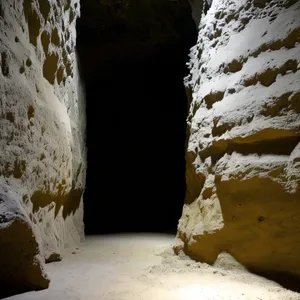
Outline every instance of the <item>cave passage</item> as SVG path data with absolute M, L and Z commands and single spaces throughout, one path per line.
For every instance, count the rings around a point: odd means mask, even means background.
M 196 40 L 196 27 L 190 15 L 185 37 L 161 43 L 136 54 L 128 55 L 128 51 L 111 58 L 97 57 L 97 52 L 102 53 L 103 43 L 93 36 L 92 29 L 84 27 L 84 23 L 79 21 L 77 26 L 78 36 L 77 41 L 79 56 L 86 92 L 87 134 L 88 161 L 86 190 L 84 196 L 85 230 L 86 234 L 92 234 L 120 232 L 175 232 L 181 214 L 186 190 L 185 179 L 185 137 L 187 109 L 186 95 L 182 80 L 188 71 L 186 67 L 189 50 Z M 81 18 L 85 18 L 85 11 L 83 6 Z M 120 46 L 116 42 L 116 48 Z

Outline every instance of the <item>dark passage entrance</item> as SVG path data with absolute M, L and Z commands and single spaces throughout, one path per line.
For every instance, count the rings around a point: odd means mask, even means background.
M 87 185 L 84 197 L 86 234 L 92 234 L 135 231 L 135 232 L 148 231 L 156 232 L 175 231 L 181 213 L 185 195 L 185 160 L 184 156 L 186 108 L 186 99 L 182 78 L 187 74 L 186 64 L 189 49 L 196 41 L 196 30 L 190 15 L 186 19 L 182 18 L 185 34 L 176 39 L 165 41 L 137 51 L 127 43 L 119 44 L 118 36 L 112 36 L 108 46 L 112 51 L 102 51 L 108 45 L 96 37 L 95 28 L 90 28 L 84 20 L 88 17 L 83 4 L 82 21 L 78 23 L 78 48 L 84 82 L 86 86 L 87 116 L 87 138 L 88 158 Z

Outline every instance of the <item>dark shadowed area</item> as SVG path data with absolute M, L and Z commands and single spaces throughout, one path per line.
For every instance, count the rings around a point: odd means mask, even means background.
M 188 58 L 189 48 L 196 42 L 196 27 L 192 19 L 188 1 L 171 2 L 167 1 L 154 2 L 145 10 L 135 10 L 146 4 L 132 2 L 130 7 L 122 11 L 124 19 L 118 15 L 116 6 L 101 4 L 96 1 L 87 0 L 82 2 L 82 16 L 77 25 L 78 35 L 77 42 L 82 75 L 86 88 L 87 112 L 87 136 L 88 158 L 87 185 L 84 197 L 85 215 L 85 229 L 87 234 L 133 231 L 152 231 L 156 232 L 175 231 L 180 218 L 186 190 L 185 179 L 185 138 L 187 107 L 183 78 L 187 73 L 186 62 Z M 160 20 L 160 15 L 167 11 L 164 16 Z M 116 18 L 113 23 L 109 16 Z

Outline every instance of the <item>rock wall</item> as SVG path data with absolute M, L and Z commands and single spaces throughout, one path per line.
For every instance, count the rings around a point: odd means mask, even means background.
M 292 274 L 300 277 L 300 187 L 300 17 L 300 1 L 277 0 L 272 1 L 246 0 L 214 0 L 206 14 L 201 15 L 197 45 L 190 50 L 190 74 L 186 79 L 187 91 L 191 101 L 188 119 L 187 168 L 186 177 L 188 189 L 182 215 L 178 227 L 177 243 L 175 247 L 176 253 L 181 249 L 193 258 L 212 264 L 221 252 L 228 252 L 252 271 L 267 274 Z
M 0 257 L 0 282 L 10 282 L 17 289 L 20 282 L 24 282 L 21 289 L 45 288 L 49 281 L 43 271 L 43 263 L 59 256 L 63 248 L 78 244 L 84 237 L 82 195 L 85 184 L 86 156 L 84 136 L 85 130 L 85 117 L 84 96 L 78 73 L 75 50 L 76 36 L 75 25 L 80 9 L 78 0 L 28 0 L 16 1 L 10 0 L 0 2 L 0 178 L 0 247 L 2 255 Z M 31 268 L 35 269 L 35 274 L 28 278 Z

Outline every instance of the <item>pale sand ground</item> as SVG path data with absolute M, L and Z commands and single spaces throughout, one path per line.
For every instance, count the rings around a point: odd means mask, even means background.
M 140 235 L 99 236 L 87 238 L 86 243 L 76 250 L 74 255 L 72 249 L 65 254 L 62 262 L 47 264 L 47 270 L 52 280 L 50 288 L 39 292 L 32 292 L 7 298 L 11 300 L 141 300 L 255 300 L 300 300 L 300 294 L 286 290 L 275 283 L 236 268 L 235 263 L 225 257 L 221 261 L 227 270 L 194 262 L 183 255 L 179 257 L 172 255 L 172 247 L 174 236 L 160 235 L 138 234 Z

